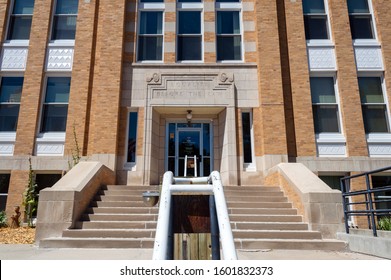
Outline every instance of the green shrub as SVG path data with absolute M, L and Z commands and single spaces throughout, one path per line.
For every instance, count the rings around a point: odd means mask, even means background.
M 0 227 L 7 227 L 7 220 L 6 213 L 5 211 L 1 211 L 0 214 Z
M 384 217 L 380 218 L 380 219 L 378 223 L 378 229 L 380 230 L 391 231 L 391 217 Z

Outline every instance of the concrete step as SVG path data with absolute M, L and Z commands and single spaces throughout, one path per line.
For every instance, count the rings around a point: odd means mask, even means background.
M 123 195 L 125 196 L 130 195 L 142 197 L 142 194 L 147 191 L 145 190 L 102 190 L 98 192 L 98 195 L 108 195 L 110 196 L 115 195 L 120 196 L 118 195 Z
M 234 214 L 229 216 L 231 222 L 237 222 L 239 221 L 242 222 L 302 222 L 302 216 L 294 215 L 244 215 Z
M 139 191 L 149 191 L 147 190 L 154 191 L 159 190 L 159 186 L 137 186 L 119 185 L 106 185 L 101 188 L 101 190 L 120 190 Z
M 93 207 L 145 207 L 146 205 L 141 200 L 139 201 L 95 201 L 91 202 L 90 206 Z
M 41 248 L 123 248 L 153 248 L 154 242 L 154 238 L 49 238 L 41 240 L 40 245 Z
M 281 191 L 281 188 L 278 186 L 224 186 L 224 191 Z
M 249 202 L 239 201 L 235 201 L 229 200 L 231 201 L 227 201 L 227 207 L 230 208 L 292 208 L 292 203 L 288 202 Z
M 244 249 L 248 250 L 261 249 L 269 249 L 302 250 L 326 250 L 343 251 L 347 249 L 347 243 L 337 240 L 320 240 L 298 239 L 255 239 L 235 239 L 235 245 L 236 249 Z
M 281 191 L 238 191 L 228 190 L 224 190 L 224 193 L 226 197 L 243 196 L 249 196 L 253 197 L 254 196 L 258 197 L 263 196 L 284 196 L 284 193 Z
M 308 230 L 308 225 L 307 223 L 299 222 L 282 222 L 284 223 L 278 222 L 242 222 L 244 221 L 232 222 L 231 220 L 231 226 L 232 230 L 238 229 L 243 230 L 297 230 L 304 231 Z
M 144 207 L 91 207 L 93 208 L 88 208 L 85 213 L 88 214 L 139 214 L 157 214 L 158 212 L 158 208 Z
M 267 215 L 265 214 L 276 215 L 297 215 L 297 210 L 292 208 L 229 208 L 228 211 L 229 214 L 260 214 Z
M 156 214 L 83 214 L 82 216 L 82 220 L 85 221 L 157 221 L 157 219 L 158 215 Z
M 63 237 L 80 238 L 155 238 L 155 230 L 153 229 L 145 230 L 147 229 L 88 229 L 90 230 L 84 229 L 71 229 L 63 231 Z
M 98 195 L 93 199 L 96 201 L 141 201 L 142 203 L 142 196 L 134 195 Z
M 76 223 L 76 228 L 79 229 L 156 229 L 157 223 L 157 221 L 135 221 L 131 222 L 127 221 L 81 221 Z
M 232 196 L 226 196 L 226 201 L 229 202 L 286 202 L 288 201 L 286 197 L 282 196 L 236 196 L 230 197 Z
M 233 230 L 233 235 L 235 239 L 249 239 L 247 238 L 254 239 L 322 239 L 321 233 L 317 231 L 306 231 L 278 230 Z

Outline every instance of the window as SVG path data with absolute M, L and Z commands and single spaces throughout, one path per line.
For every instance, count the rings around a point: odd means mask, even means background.
M 388 118 L 387 108 L 382 88 L 382 78 L 378 77 L 359 77 L 358 80 L 361 100 L 365 131 L 367 133 L 390 133 Z
M 10 178 L 10 174 L 0 174 L 0 211 L 4 211 L 6 209 L 6 205 L 9 187 Z
M 314 124 L 315 128 L 315 133 L 340 133 L 338 105 L 335 92 L 335 82 L 333 77 L 311 77 L 310 80 L 311 95 L 312 99 L 313 111 Z
M 13 5 L 12 12 L 10 16 L 9 25 L 8 29 L 7 40 L 29 40 L 33 12 L 34 4 L 34 0 L 14 0 Z
M 15 132 L 17 128 L 18 117 L 23 84 L 24 77 L 1 77 L 0 96 L 0 132 Z
M 328 29 L 327 25 L 328 25 L 327 15 L 324 0 L 303 0 L 303 10 L 304 16 L 305 32 L 306 40 L 323 39 L 329 39 Z
M 373 29 L 372 18 L 368 3 L 368 0 L 347 0 L 349 14 L 350 24 L 352 39 L 375 39 L 375 33 Z
M 47 83 L 45 99 L 43 106 L 42 118 L 41 127 L 41 132 L 65 132 L 66 128 L 68 105 L 70 86 L 71 81 L 70 77 L 47 77 Z
M 38 195 L 40 191 L 46 188 L 50 188 L 51 187 L 61 179 L 62 175 L 60 174 L 36 174 L 35 183 L 36 181 L 37 186 L 36 191 Z
M 163 11 L 141 11 L 140 14 L 139 28 L 138 45 L 138 60 L 141 61 L 149 60 L 152 61 L 162 61 L 163 43 Z
M 51 40 L 74 40 L 76 31 L 76 23 L 78 11 L 78 0 L 56 0 L 55 13 L 53 19 L 53 25 L 52 29 Z
M 333 175 L 335 176 L 325 175 L 323 176 L 319 175 L 319 178 L 331 188 L 337 190 L 341 190 L 340 181 L 341 177 L 342 178 L 346 176 L 339 176 Z
M 253 163 L 253 156 L 252 125 L 252 116 L 251 112 L 242 112 L 242 129 L 243 149 L 243 156 L 244 164 L 248 166 Z
M 181 10 L 183 11 L 178 11 L 178 25 L 177 48 L 177 61 L 187 61 L 202 60 L 202 44 L 201 21 L 201 11 L 185 11 Z M 183 0 L 179 2 L 188 2 Z
M 127 152 L 127 162 L 134 163 L 136 162 L 136 152 L 137 132 L 137 126 L 138 116 L 137 112 L 130 112 L 129 115 L 128 137 Z
M 217 61 L 232 60 L 241 60 L 241 41 L 240 16 L 240 11 L 235 11 L 217 10 Z

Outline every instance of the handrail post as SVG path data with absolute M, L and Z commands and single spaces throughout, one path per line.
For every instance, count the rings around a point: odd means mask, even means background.
M 184 166 L 184 177 L 187 177 L 187 165 L 188 157 L 189 156 L 185 155 Z
M 198 156 L 194 155 L 194 177 L 197 177 L 197 157 Z
M 370 191 L 370 186 L 369 175 L 367 174 L 365 175 L 366 179 L 366 184 L 368 193 L 368 197 L 370 210 L 371 221 L 373 234 L 376 238 L 377 236 L 376 223 L 375 218 L 373 204 L 372 198 L 372 194 Z

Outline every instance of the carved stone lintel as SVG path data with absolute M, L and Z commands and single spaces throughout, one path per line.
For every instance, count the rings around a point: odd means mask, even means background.
M 155 82 L 153 83 L 158 83 L 160 80 L 160 75 L 157 73 L 155 73 L 151 76 L 147 76 L 146 80 L 148 83 Z
M 224 73 L 220 73 L 219 78 L 222 83 L 233 83 L 234 81 L 234 79 L 233 74 L 229 73 L 231 74 Z

